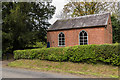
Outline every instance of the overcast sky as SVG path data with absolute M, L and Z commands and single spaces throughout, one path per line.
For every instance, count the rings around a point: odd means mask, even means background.
M 66 0 L 53 0 L 52 2 L 52 6 L 53 4 L 56 8 L 55 14 L 54 14 L 52 19 L 48 21 L 52 24 L 57 20 L 57 17 L 56 17 L 62 10 L 64 6 L 68 1 Z

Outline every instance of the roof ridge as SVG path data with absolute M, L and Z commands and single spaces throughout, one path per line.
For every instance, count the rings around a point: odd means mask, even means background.
M 61 20 L 65 20 L 72 19 L 76 19 L 85 17 L 96 16 L 100 15 L 111 14 L 108 12 L 104 13 L 94 14 L 86 15 L 77 17 L 67 18 L 63 19 L 59 19 L 56 21 Z

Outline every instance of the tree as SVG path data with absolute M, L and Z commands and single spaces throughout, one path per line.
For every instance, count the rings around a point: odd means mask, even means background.
M 120 43 L 120 22 L 113 14 L 111 17 L 112 24 L 113 34 L 113 43 L 117 43 L 116 42 Z
M 113 7 L 113 5 L 117 4 L 116 3 L 110 2 L 69 2 L 69 3 L 65 5 L 62 12 L 61 13 L 63 14 L 59 15 L 59 16 L 63 18 L 76 17 L 85 15 L 94 14 L 101 13 L 109 11 L 111 11 Z
M 27 48 L 30 44 L 34 44 L 37 41 L 41 41 L 45 42 L 46 40 L 45 35 L 46 37 L 46 30 L 49 25 L 48 20 L 51 19 L 53 14 L 54 14 L 55 8 L 54 6 L 50 5 L 50 3 L 44 3 L 38 2 L 40 3 L 30 2 L 3 2 L 2 9 L 3 29 L 2 27 L 3 45 L 3 51 L 4 53 L 9 52 L 11 52 L 18 49 L 22 49 Z

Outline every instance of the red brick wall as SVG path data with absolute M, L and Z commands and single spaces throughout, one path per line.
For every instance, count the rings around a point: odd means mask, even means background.
M 54 31 L 48 31 L 47 34 L 47 41 L 50 42 L 50 46 L 53 47 L 59 47 L 58 44 L 58 35 L 61 31 L 62 32 L 65 34 L 65 46 L 70 46 L 79 45 L 79 35 L 80 31 L 82 31 L 83 30 L 87 32 L 88 36 L 88 44 L 99 44 L 110 43 L 111 45 L 112 41 L 112 30 L 111 26 L 112 28 L 111 24 L 111 20 L 109 19 L 110 24 L 105 28 L 106 27 L 97 27 L 91 28 L 77 29 L 64 30 Z
M 107 27 L 106 25 L 105 32 L 105 43 L 113 44 L 112 43 L 112 27 L 111 18 L 109 16 Z

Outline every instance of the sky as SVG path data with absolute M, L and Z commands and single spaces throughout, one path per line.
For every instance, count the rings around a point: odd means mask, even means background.
M 58 13 L 59 15 L 62 10 L 65 4 L 69 3 L 68 2 L 67 0 L 53 0 L 51 4 L 55 6 L 56 8 L 55 15 L 54 13 L 53 18 L 48 21 L 52 24 L 58 19 L 57 17 Z

